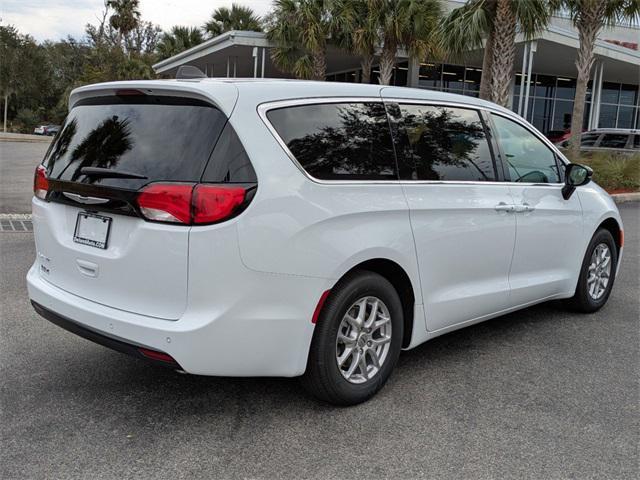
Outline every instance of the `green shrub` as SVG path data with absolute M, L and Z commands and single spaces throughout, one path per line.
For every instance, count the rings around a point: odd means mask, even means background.
M 20 133 L 33 133 L 33 129 L 37 126 L 39 122 L 39 117 L 35 111 L 25 108 L 24 108 L 19 110 L 16 117 L 15 116 L 14 125 L 15 129 Z
M 598 152 L 587 156 L 582 156 L 576 159 L 574 163 L 579 163 L 590 166 L 594 171 L 593 180 L 605 189 L 609 191 L 618 190 L 625 190 L 640 191 L 640 154 L 624 155 L 602 152 Z

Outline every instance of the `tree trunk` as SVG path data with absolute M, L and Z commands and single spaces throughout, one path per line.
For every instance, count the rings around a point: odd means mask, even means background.
M 569 155 L 572 159 L 577 157 L 580 149 L 587 85 L 592 67 L 595 59 L 594 54 L 595 43 L 598 33 L 603 26 L 602 19 L 605 2 L 587 2 L 581 11 L 576 26 L 578 30 L 580 46 L 576 60 L 577 80 L 571 124 L 571 133 L 569 151 Z M 596 108 L 593 102 L 591 108 Z M 596 127 L 598 123 L 596 118 Z
M 517 20 L 511 4 L 512 0 L 498 0 L 497 5 L 494 23 L 494 39 L 491 72 L 491 101 L 507 108 L 509 98 L 509 90 L 511 82 L 515 58 L 515 40 Z
M 8 98 L 9 98 L 8 94 L 5 94 L 4 99 L 4 111 L 3 128 L 3 132 L 6 133 L 7 131 L 7 123 L 8 103 Z
M 491 71 L 493 59 L 494 33 L 492 30 L 486 40 L 483 58 L 480 87 L 479 88 L 479 97 L 482 99 L 489 100 L 491 96 Z
M 371 81 L 371 72 L 372 66 L 374 59 L 374 55 L 363 55 L 360 63 L 362 71 L 360 82 L 362 83 L 369 84 Z
M 392 78 L 393 70 L 395 65 L 396 53 L 397 48 L 393 45 L 389 45 L 385 42 L 380 61 L 379 84 L 385 85 L 389 85 Z
M 326 80 L 326 53 L 324 49 L 321 49 L 313 52 L 312 79 L 322 81 Z

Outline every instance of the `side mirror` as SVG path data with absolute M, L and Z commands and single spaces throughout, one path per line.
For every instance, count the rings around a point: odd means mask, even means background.
M 566 201 L 569 199 L 575 190 L 575 188 L 589 183 L 593 174 L 593 170 L 586 166 L 571 163 L 566 166 L 565 173 L 565 184 L 562 190 L 563 197 Z

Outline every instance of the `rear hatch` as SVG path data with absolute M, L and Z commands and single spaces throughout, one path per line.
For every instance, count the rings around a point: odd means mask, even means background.
M 49 282 L 70 293 L 114 308 L 164 319 L 178 319 L 187 307 L 189 221 L 179 224 L 145 220 L 137 200 L 140 191 L 159 181 L 190 188 L 201 179 L 227 118 L 220 110 L 201 100 L 179 97 L 146 95 L 136 91 L 125 91 L 115 95 L 82 99 L 73 107 L 46 155 L 40 170 L 46 189 L 33 201 L 34 229 L 41 276 Z

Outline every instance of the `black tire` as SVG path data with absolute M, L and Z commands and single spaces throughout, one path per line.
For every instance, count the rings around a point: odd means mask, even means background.
M 617 247 L 611 233 L 605 229 L 599 229 L 592 238 L 587 248 L 582 264 L 579 278 L 575 294 L 568 302 L 569 307 L 577 311 L 585 313 L 592 313 L 597 311 L 605 305 L 611 293 L 614 282 L 617 265 Z M 595 299 L 590 295 L 588 286 L 589 268 L 594 250 L 601 244 L 605 244 L 611 253 L 611 267 L 609 280 L 604 293 L 600 298 Z
M 404 324 L 402 304 L 399 295 L 391 283 L 379 274 L 367 271 L 356 271 L 338 282 L 327 299 L 319 316 L 311 344 L 306 371 L 301 381 L 306 390 L 320 400 L 331 404 L 345 406 L 359 404 L 369 399 L 383 387 L 390 375 L 398 359 L 401 350 Z M 376 297 L 382 301 L 388 310 L 391 321 L 391 340 L 387 354 L 378 371 L 370 379 L 358 384 L 352 383 L 343 376 L 336 360 L 336 344 L 338 332 L 344 316 L 357 300 L 369 296 Z

